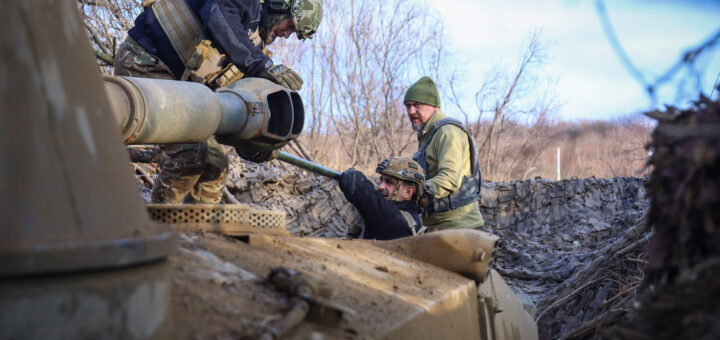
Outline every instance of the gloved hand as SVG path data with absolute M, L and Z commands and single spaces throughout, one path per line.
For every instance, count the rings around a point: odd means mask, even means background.
M 278 64 L 270 67 L 258 76 L 272 81 L 278 84 L 286 87 L 292 90 L 300 90 L 302 86 L 303 82 L 302 78 L 293 70 L 289 68 L 282 64 Z
M 351 195 L 355 190 L 358 184 L 363 182 L 366 178 L 364 174 L 358 170 L 352 169 L 348 169 L 342 173 L 337 179 L 340 190 L 347 195 Z

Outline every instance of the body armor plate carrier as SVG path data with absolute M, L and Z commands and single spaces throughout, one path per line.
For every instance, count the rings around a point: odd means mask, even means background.
M 200 22 L 190 8 L 186 0 L 145 0 L 142 6 L 151 8 L 171 43 L 175 51 L 183 62 L 185 69 L 180 79 L 203 83 L 213 89 L 226 86 L 244 77 L 244 73 L 237 68 L 225 55 L 220 53 L 205 36 Z M 258 45 L 266 55 L 271 56 L 271 52 L 265 48 L 256 30 L 249 38 Z
M 452 118 L 445 118 L 434 123 L 429 132 L 425 140 L 419 147 L 418 151 L 412 158 L 419 163 L 427 175 L 426 149 L 437 131 L 443 126 L 449 124 L 455 125 L 463 130 L 468 137 L 470 148 L 470 160 L 472 168 L 471 176 L 463 176 L 462 182 L 460 188 L 456 191 L 445 197 L 439 198 L 432 198 L 425 208 L 425 213 L 429 214 L 447 211 L 466 205 L 478 200 L 480 195 L 482 177 L 477 158 L 477 146 L 470 132 L 464 127 L 460 121 Z

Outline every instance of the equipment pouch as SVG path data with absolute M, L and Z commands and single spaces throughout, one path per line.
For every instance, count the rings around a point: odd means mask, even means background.
M 233 64 L 229 60 L 226 56 L 213 47 L 211 41 L 206 39 L 196 45 L 191 55 L 188 56 L 185 63 L 186 67 L 181 80 L 189 80 L 202 83 L 213 89 L 226 86 L 244 77 L 244 73 L 242 72 Z
M 209 74 L 206 78 L 205 84 L 211 88 L 214 89 L 227 86 L 244 77 L 246 75 L 238 69 L 233 63 L 229 63 L 229 64 L 219 71 L 215 73 Z
M 223 67 L 223 55 L 220 54 L 218 50 L 213 47 L 210 41 L 206 39 L 201 41 L 193 47 L 192 53 L 185 58 L 185 70 L 180 80 L 187 80 L 204 83 L 207 76 L 220 71 Z

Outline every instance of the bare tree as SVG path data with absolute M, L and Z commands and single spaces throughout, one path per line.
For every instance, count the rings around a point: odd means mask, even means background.
M 527 44 L 514 70 L 510 74 L 497 65 L 475 93 L 475 111 L 471 112 L 459 102 L 462 95 L 458 90 L 458 72 L 451 75 L 447 92 L 451 102 L 464 115 L 467 126 L 478 142 L 479 155 L 485 179 L 503 180 L 527 176 L 531 168 L 535 168 L 540 152 L 544 148 L 552 141 L 550 129 L 552 117 L 558 108 L 553 82 L 538 76 L 538 70 L 546 63 L 545 49 L 540 40 L 540 32 L 534 32 L 529 35 Z
M 415 142 L 414 135 L 406 119 L 402 101 L 406 86 L 421 75 L 427 74 L 433 76 L 444 72 L 443 34 L 441 21 L 431 16 L 426 4 L 421 1 L 399 0 L 380 2 L 365 0 L 350 0 L 326 3 L 324 18 L 316 37 L 310 44 L 303 44 L 296 65 L 305 79 L 309 80 L 303 92 L 305 101 L 309 103 L 310 112 L 306 135 L 302 138 L 319 160 L 339 168 L 353 166 L 368 171 L 381 159 L 390 155 L 409 154 Z M 336 145 L 327 146 L 329 139 Z
M 139 14 L 142 8 L 140 0 L 76 0 L 84 21 L 87 32 L 102 71 L 107 72 L 114 63 L 115 54 L 117 47 L 126 33 L 133 25 L 134 18 Z

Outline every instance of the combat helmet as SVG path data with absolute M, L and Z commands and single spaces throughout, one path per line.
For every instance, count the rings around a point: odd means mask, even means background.
M 323 15 L 322 0 L 265 0 L 272 11 L 291 15 L 296 31 L 296 35 L 299 40 L 304 40 L 312 37 L 320 23 Z
M 408 181 L 414 183 L 416 188 L 416 197 L 418 200 L 422 197 L 425 178 L 424 172 L 418 163 L 410 158 L 404 157 L 389 157 L 379 163 L 376 169 L 376 173 L 387 175 L 402 180 Z M 394 193 L 391 197 L 395 197 Z

